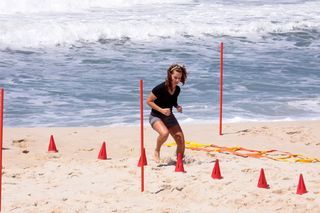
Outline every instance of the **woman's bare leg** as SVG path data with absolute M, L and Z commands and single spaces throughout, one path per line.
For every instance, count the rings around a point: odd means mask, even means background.
M 177 153 L 177 156 L 180 152 L 184 157 L 185 147 L 185 141 L 183 132 L 180 126 L 179 125 L 175 125 L 169 129 L 169 131 L 171 135 L 174 139 L 177 145 L 176 155 Z
M 169 135 L 169 131 L 162 121 L 158 120 L 152 126 L 155 131 L 158 132 L 159 135 L 157 139 L 157 142 L 154 154 L 154 158 L 155 162 L 159 163 L 160 161 L 160 151 L 161 147 L 165 142 L 167 139 Z

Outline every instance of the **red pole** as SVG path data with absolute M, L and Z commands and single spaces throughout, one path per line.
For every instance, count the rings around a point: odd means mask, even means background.
M 2 87 L 0 90 L 0 213 L 1 211 L 2 192 L 2 152 L 3 136 L 3 110 L 4 94 L 4 90 Z
M 223 98 L 223 42 L 221 42 L 220 45 L 220 111 L 219 115 L 220 117 L 219 134 L 222 135 L 222 114 Z
M 141 158 L 143 157 L 144 147 L 144 129 L 143 119 L 144 121 L 143 112 L 143 80 L 140 80 L 140 126 L 141 144 Z M 141 166 L 141 192 L 145 191 L 144 190 L 144 161 Z

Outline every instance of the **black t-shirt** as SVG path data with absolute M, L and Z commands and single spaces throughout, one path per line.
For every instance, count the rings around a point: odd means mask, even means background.
M 170 94 L 166 88 L 165 83 L 165 82 L 162 83 L 153 88 L 152 93 L 157 97 L 154 102 L 156 104 L 160 107 L 163 108 L 170 108 L 172 112 L 172 106 L 176 107 L 178 106 L 177 102 L 178 96 L 180 92 L 180 88 L 181 87 L 177 86 L 173 95 Z M 152 112 L 153 114 L 162 116 L 163 114 L 153 109 L 152 108 Z

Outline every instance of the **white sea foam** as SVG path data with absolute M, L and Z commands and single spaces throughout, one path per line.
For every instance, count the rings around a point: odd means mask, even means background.
M 80 0 L 82 1 L 76 0 L 1 0 L 0 5 L 0 14 L 11 14 L 22 13 L 26 14 L 39 13 L 69 13 L 86 11 L 102 9 L 109 8 L 119 9 L 120 8 L 130 8 L 136 6 L 146 5 L 163 4 L 181 3 L 192 2 L 187 0 Z
M 115 1 L 93 0 L 85 0 L 81 1 L 71 0 L 1 0 L 0 5 L 0 47 L 28 47 L 49 47 L 74 44 L 78 42 L 95 42 L 103 40 L 128 38 L 133 41 L 142 41 L 146 42 L 164 39 L 187 39 L 191 37 L 202 38 L 208 35 L 215 36 L 230 36 L 250 38 L 252 40 L 265 38 L 269 33 L 287 33 L 298 32 L 302 29 L 320 31 L 320 15 L 318 9 L 320 5 L 319 1 L 294 4 L 263 4 L 257 5 L 233 4 L 223 5 L 219 3 L 211 3 L 206 1 L 198 3 L 191 1 L 176 0 L 172 1 L 167 0 L 137 1 L 121 0 Z
M 313 112 L 320 113 L 320 97 L 317 98 L 309 99 L 293 101 L 288 102 L 288 105 L 301 110 Z

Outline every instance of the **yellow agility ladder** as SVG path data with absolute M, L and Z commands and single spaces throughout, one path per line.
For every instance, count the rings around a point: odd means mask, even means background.
M 271 150 L 263 151 L 248 149 L 236 146 L 234 147 L 227 147 L 219 146 L 212 144 L 202 144 L 194 142 L 191 142 L 187 141 L 186 143 L 185 141 L 186 147 L 187 149 L 199 151 L 214 152 L 232 154 L 243 157 L 266 158 L 278 161 L 292 162 L 313 163 L 320 162 L 320 159 L 314 158 L 309 158 L 302 155 L 297 154 L 293 154 L 289 152 L 287 152 L 276 150 Z M 172 142 L 168 144 L 165 144 L 169 147 L 175 146 L 177 144 L 174 142 Z

